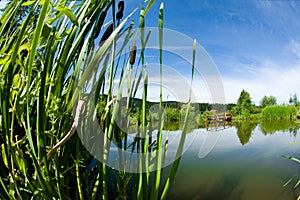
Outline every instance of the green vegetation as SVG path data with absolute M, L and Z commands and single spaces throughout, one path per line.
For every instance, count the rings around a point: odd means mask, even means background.
M 198 119 L 199 127 L 203 127 L 203 125 L 206 120 L 207 115 L 213 115 L 211 111 L 213 110 L 213 114 L 216 110 L 220 114 L 225 112 L 229 117 L 232 113 L 234 121 L 247 120 L 264 120 L 285 119 L 289 119 L 293 120 L 300 114 L 297 113 L 298 107 L 293 104 L 291 105 L 277 105 L 277 99 L 273 96 L 264 96 L 260 102 L 260 106 L 256 106 L 251 100 L 250 94 L 243 89 L 236 105 L 235 103 L 223 104 L 196 103 L 191 103 L 191 106 L 197 109 L 198 116 L 194 117 Z M 180 121 L 181 117 L 181 109 L 184 107 L 185 103 L 173 101 L 167 101 L 162 103 L 166 113 L 166 122 L 164 128 L 166 130 L 175 130 L 179 128 Z M 141 104 L 141 99 L 132 99 L 132 105 L 130 108 L 130 116 L 132 117 L 133 123 L 137 123 L 136 118 L 137 120 L 138 110 Z M 150 107 L 158 103 L 146 101 L 146 110 L 148 111 Z M 147 121 L 151 121 L 148 115 L 147 116 Z
M 144 33 L 145 18 L 154 1 L 150 0 L 144 9 L 140 10 L 139 37 L 131 33 L 134 23 L 128 23 L 131 14 L 123 19 L 124 3 L 107 0 L 68 1 L 62 0 L 53 2 L 49 0 L 39 1 L 14 0 L 8 5 L 0 19 L 0 103 L 1 150 L 0 167 L 0 199 L 7 199 L 159 199 L 166 199 L 179 165 L 186 134 L 196 127 L 192 126 L 199 118 L 197 108 L 202 114 L 212 108 L 222 109 L 225 105 L 217 104 L 213 105 L 171 102 L 162 102 L 162 98 L 157 105 L 159 112 L 151 113 L 151 106 L 155 104 L 147 101 L 148 77 L 146 71 L 145 50 L 149 33 Z M 117 171 L 98 161 L 94 162 L 94 158 L 82 143 L 94 139 L 92 133 L 98 133 L 100 129 L 86 130 L 84 125 L 94 121 L 100 124 L 104 136 L 100 144 L 91 147 L 103 152 L 104 161 L 109 160 L 109 153 L 104 151 L 110 148 L 110 141 L 119 148 L 124 150 L 129 149 L 131 153 L 144 153 L 148 155 L 147 159 L 138 161 L 139 173 L 126 173 L 126 165 L 123 171 Z M 170 167 L 170 172 L 162 170 L 163 160 L 167 153 L 168 141 L 163 139 L 165 114 L 168 121 L 180 124 L 182 132 L 176 155 L 177 159 Z M 248 116 L 255 111 L 249 93 L 243 90 L 238 101 L 236 111 L 238 115 Z M 158 15 L 160 78 L 162 80 L 163 18 L 163 4 L 161 4 Z M 119 127 L 116 121 L 122 125 L 134 124 L 132 128 L 137 136 L 130 143 L 126 132 Z M 137 53 L 139 53 L 141 68 L 138 78 L 134 76 L 133 69 Z M 128 37 L 119 53 L 114 49 L 119 35 Z M 119 58 L 126 45 L 131 47 L 130 57 Z M 135 99 L 136 90 L 141 86 L 143 90 L 143 99 Z M 122 101 L 122 89 L 126 82 L 128 86 L 127 97 Z M 151 136 L 152 127 L 148 125 L 152 121 L 158 132 L 156 138 Z M 87 90 L 95 91 L 94 103 L 90 99 Z M 154 172 L 141 169 L 149 169 L 153 161 L 157 161 Z M 114 83 L 118 81 L 117 96 L 113 94 Z M 136 40 L 141 40 L 142 47 L 137 51 Z M 192 73 L 191 82 L 194 77 L 194 62 L 191 68 Z M 107 14 L 110 8 L 113 14 L 111 20 Z M 196 41 L 192 50 L 195 58 Z M 79 132 L 85 133 L 83 138 L 78 137 Z M 162 97 L 162 81 L 159 96 Z M 230 104 L 227 108 L 234 109 L 234 105 Z M 94 66 L 99 66 L 101 70 L 97 71 Z M 124 120 L 118 122 L 118 116 Z M 118 69 L 122 72 L 117 77 Z M 165 107 L 166 113 L 162 112 Z
M 272 119 L 290 119 L 294 120 L 297 116 L 298 104 L 297 95 L 290 99 L 290 105 L 277 105 L 277 99 L 273 96 L 264 96 L 260 102 L 260 106 L 256 106 L 252 101 L 250 95 L 246 90 L 242 90 L 238 99 L 236 105 L 232 104 L 228 104 L 227 107 L 232 112 L 234 116 L 234 120 L 250 120 L 267 119 L 271 120 Z
M 296 188 L 300 186 L 300 178 L 298 174 L 297 177 L 293 177 L 288 180 L 285 185 L 285 186 L 289 184 L 294 180 L 292 179 L 296 179 L 296 184 L 295 182 L 294 188 Z M 298 158 L 291 156 L 281 156 L 295 162 L 299 165 L 298 166 L 300 165 L 300 160 Z M 300 199 L 300 193 L 297 199 L 297 200 Z
M 272 120 L 281 119 L 294 119 L 297 115 L 297 111 L 296 107 L 292 106 L 284 105 L 277 105 L 275 106 L 269 106 L 263 109 L 261 115 L 262 118 L 265 119 L 274 119 Z
M 237 122 L 232 123 L 237 130 L 237 134 L 240 140 L 240 142 L 243 146 L 244 145 L 249 142 L 251 136 L 253 131 L 256 127 L 258 123 L 253 121 L 241 121 Z
M 12 1 L 1 16 L 0 35 L 0 69 L 1 73 L 0 86 L 1 103 L 0 107 L 1 145 L 0 172 L 0 199 L 7 199 L 156 199 L 166 199 L 179 165 L 186 134 L 195 127 L 190 127 L 197 119 L 197 115 L 190 115 L 198 108 L 190 103 L 182 103 L 162 102 L 162 98 L 153 113 L 150 107 L 155 104 L 147 102 L 148 77 L 146 72 L 145 49 L 150 33 L 146 33 L 144 27 L 146 16 L 154 1 L 150 0 L 144 9 L 140 10 L 139 34 L 132 34 L 133 22 L 126 25 L 131 14 L 123 19 L 124 2 L 87 0 L 82 2 L 74 1 L 29 1 Z M 105 162 L 97 162 L 82 142 L 91 142 L 91 148 L 103 152 L 102 159 L 106 162 L 110 157 L 109 150 L 111 145 L 115 145 L 119 148 L 132 153 L 147 154 L 147 159 L 137 161 L 138 173 L 126 173 L 127 165 L 120 171 L 111 169 Z M 163 171 L 162 167 L 168 151 L 168 140 L 164 137 L 163 126 L 166 113 L 163 108 L 167 110 L 168 117 L 181 125 L 181 134 L 176 155 L 177 160 L 170 166 L 170 171 Z M 163 4 L 161 4 L 158 17 L 158 29 L 160 76 L 162 80 L 163 34 Z M 104 136 L 98 141 L 98 129 L 86 129 L 84 125 L 93 122 L 99 124 Z M 119 51 L 114 51 L 119 35 L 127 38 Z M 136 136 L 131 142 L 124 129 L 129 124 Z M 141 69 L 138 74 L 133 71 L 138 52 Z M 126 46 L 131 46 L 130 57 L 120 57 Z M 143 99 L 135 99 L 136 90 L 142 85 Z M 195 40 L 193 51 L 192 75 L 191 80 L 193 82 L 196 44 Z M 125 81 L 128 85 L 127 97 L 123 100 L 122 93 Z M 88 89 L 95 92 L 94 102 L 90 100 Z M 118 81 L 117 95 L 113 95 L 114 84 Z M 113 10 L 113 18 L 107 20 L 109 9 Z M 137 51 L 136 40 L 141 40 L 142 47 Z M 177 105 L 180 112 L 176 113 L 171 104 Z M 155 138 L 151 134 L 155 128 L 158 132 Z M 162 97 L 162 82 L 158 96 Z M 97 71 L 94 66 L 98 66 L 102 70 Z M 95 45 L 99 40 L 99 49 Z M 99 143 L 93 144 L 95 138 Z M 78 134 L 74 134 L 76 129 Z
M 237 134 L 239 138 L 242 145 L 248 143 L 250 139 L 255 128 L 258 126 L 261 132 L 265 135 L 270 134 L 274 134 L 274 133 L 279 131 L 286 132 L 290 133 L 292 137 L 293 135 L 295 138 L 300 127 L 298 122 L 291 120 L 238 120 L 240 121 L 235 121 L 231 124 L 237 129 Z
M 299 127 L 298 123 L 293 120 L 288 119 L 280 120 L 272 120 L 266 119 L 268 120 L 260 120 L 260 128 L 263 134 L 267 135 L 268 134 L 272 134 L 276 132 L 277 131 L 284 131 L 289 132 L 294 135 L 296 135 L 299 128 Z
M 260 102 L 260 106 L 256 106 L 252 101 L 250 95 L 246 90 L 242 90 L 236 105 L 235 103 L 223 104 L 196 103 L 191 103 L 191 107 L 192 106 L 198 109 L 196 113 L 200 114 L 194 118 L 198 118 L 199 127 L 203 127 L 207 115 L 212 115 L 211 110 L 217 111 L 219 113 L 224 113 L 225 110 L 228 116 L 232 114 L 234 121 L 247 120 L 263 120 L 270 119 L 268 120 L 281 119 L 290 119 L 294 120 L 300 113 L 297 113 L 298 107 L 293 103 L 289 105 L 277 105 L 277 99 L 273 96 L 264 96 Z M 170 130 L 175 130 L 179 128 L 179 124 L 181 117 L 181 109 L 184 107 L 185 103 L 173 101 L 167 101 L 162 103 L 166 113 L 166 123 L 163 129 Z M 134 120 L 138 114 L 138 108 L 140 107 L 141 101 L 140 99 L 133 99 L 133 103 L 130 109 L 130 115 L 132 118 Z M 158 103 L 146 101 L 146 110 L 148 111 L 150 107 Z M 149 115 L 146 120 L 150 121 Z M 136 124 L 136 120 L 132 122 Z
M 87 1 L 77 5 L 73 2 L 69 4 L 65 1 L 59 1 L 54 3 L 47 0 L 42 3 L 38 1 L 12 1 L 5 10 L 1 17 L 0 36 L 0 69 L 1 73 L 0 84 L 0 96 L 1 100 L 0 113 L 2 120 L 2 132 L 0 168 L 1 176 L 0 198 L 7 199 L 47 199 L 51 198 L 62 199 L 68 197 L 73 198 L 77 196 L 82 199 L 86 191 L 82 190 L 82 185 L 87 184 L 87 179 L 81 179 L 76 175 L 86 173 L 83 166 L 87 165 L 91 157 L 84 149 L 76 135 L 69 140 L 63 148 L 48 159 L 46 153 L 68 133 L 73 134 L 72 104 L 74 79 L 79 72 L 86 51 L 91 51 L 96 35 L 101 30 L 107 10 L 111 7 L 111 2 L 105 1 L 99 3 L 95 1 Z M 71 193 L 70 188 L 76 193 Z
M 114 52 L 112 47 L 118 35 L 124 34 L 130 36 L 129 32 L 134 23 L 125 28 L 128 17 L 121 21 L 123 15 L 124 1 L 118 2 L 118 11 L 115 18 L 115 10 L 117 6 L 115 1 L 99 1 L 91 0 L 80 2 L 76 1 L 68 2 L 63 0 L 54 2 L 46 0 L 42 4 L 38 1 L 12 1 L 4 11 L 1 17 L 0 36 L 0 69 L 1 73 L 0 92 L 1 104 L 0 108 L 1 124 L 0 193 L 0 199 L 106 199 L 110 198 L 157 199 L 162 188 L 166 195 L 174 178 L 179 161 L 169 175 L 168 185 L 164 185 L 161 178 L 162 171 L 159 163 L 154 175 L 150 176 L 150 172 L 137 174 L 129 174 L 119 171 L 114 171 L 103 163 L 98 162 L 90 167 L 93 157 L 82 144 L 80 138 L 74 132 L 83 128 L 77 127 L 80 116 L 85 112 L 89 116 L 94 116 L 94 109 L 88 102 L 87 96 L 78 89 L 86 88 L 95 73 L 94 65 L 100 65 L 105 73 L 100 73 L 99 81 L 91 85 L 92 89 L 99 92 L 96 99 L 99 103 L 97 114 L 97 118 L 86 118 L 90 120 L 99 120 L 104 127 L 105 135 L 119 145 L 123 144 L 120 139 L 124 138 L 124 133 L 116 128 L 115 118 L 118 111 L 117 106 L 109 106 L 113 98 L 112 91 L 117 66 L 113 62 L 114 58 L 118 56 L 118 52 Z M 137 120 L 142 126 L 146 128 L 146 114 L 145 103 L 147 87 L 147 74 L 141 73 L 144 93 Z M 136 140 L 132 146 L 132 151 L 147 151 L 149 143 L 147 138 Z M 154 0 L 148 2 L 145 10 L 141 9 L 141 16 L 140 27 L 143 28 L 144 20 Z M 163 147 L 162 134 L 162 128 L 160 125 L 156 148 L 150 151 L 156 152 Z M 109 24 L 105 24 L 106 16 L 110 8 L 114 15 Z M 103 89 L 105 81 L 109 82 L 107 98 L 103 98 Z M 159 28 L 162 29 L 163 11 L 162 5 L 159 14 Z M 123 69 L 124 74 L 129 72 L 128 65 L 118 66 Z M 100 48 L 96 51 L 94 43 L 100 39 Z M 133 65 L 135 56 L 131 56 L 130 64 Z M 110 183 L 111 178 L 116 176 L 116 182 Z M 105 56 L 109 50 L 113 58 Z M 183 127 L 182 141 L 187 127 Z M 189 113 L 189 106 L 187 106 L 185 116 Z M 162 57 L 162 44 L 159 52 Z M 125 81 L 121 75 L 120 82 Z M 133 88 L 139 86 L 131 83 Z M 137 145 L 144 148 L 135 149 Z M 158 154 L 154 159 L 163 156 Z M 153 186 L 150 192 L 149 184 Z M 24 8 L 29 11 L 23 13 Z M 77 108 L 73 115 L 73 108 Z M 139 130 L 143 133 L 148 130 Z M 119 100 L 120 96 L 115 97 Z
M 277 105 L 277 101 L 275 97 L 273 96 L 271 96 L 267 97 L 269 96 L 264 96 L 260 102 L 260 106 L 263 108 L 268 107 L 266 106 L 270 106 Z
M 300 106 L 300 101 L 299 103 L 298 98 L 296 94 L 292 95 L 294 96 L 291 95 L 289 101 L 290 104 L 296 106 Z
M 238 99 L 237 104 L 236 113 L 239 115 L 246 116 L 244 117 L 249 117 L 253 110 L 254 104 L 252 102 L 250 95 L 246 90 L 242 90 Z

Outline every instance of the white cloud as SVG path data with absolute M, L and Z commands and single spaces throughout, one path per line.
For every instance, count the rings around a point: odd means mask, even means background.
M 242 89 L 244 89 L 249 92 L 252 99 L 257 105 L 264 95 L 271 95 L 276 97 L 278 103 L 288 103 L 290 95 L 295 93 L 300 96 L 299 82 L 300 74 L 300 63 L 293 65 L 282 65 L 274 62 L 269 59 L 265 59 L 254 63 L 248 68 L 232 74 L 226 73 L 228 74 L 222 76 L 217 73 L 212 74 L 206 73 L 206 77 L 201 77 L 197 71 L 193 83 L 193 93 L 192 102 L 217 102 L 236 103 Z M 171 67 L 165 66 L 163 68 L 163 100 L 187 101 L 188 99 L 190 88 L 190 75 L 182 73 Z M 148 74 L 148 96 L 147 100 L 154 101 L 159 101 L 159 82 L 160 84 L 159 67 L 156 65 L 149 65 L 146 70 Z M 136 97 L 141 99 L 143 90 L 143 81 L 142 79 Z M 127 83 L 124 83 L 124 94 L 126 94 L 127 88 Z M 118 85 L 116 80 L 115 87 L 119 86 Z M 225 95 L 225 101 L 223 101 L 223 95 Z
M 8 2 L 7 0 L 2 0 L 4 1 L 0 1 L 0 9 L 4 8 Z
M 298 59 L 300 59 L 300 44 L 299 42 L 295 40 L 291 40 L 288 46 L 288 50 L 290 51 L 297 56 Z
M 257 105 L 264 95 L 271 95 L 276 97 L 278 103 L 288 103 L 290 95 L 295 93 L 300 96 L 299 79 L 300 81 L 300 64 L 293 67 L 282 67 L 270 62 L 266 62 L 261 66 L 257 67 L 257 73 L 253 74 L 246 78 L 242 78 L 245 76 L 236 76 L 232 77 L 226 76 L 221 77 L 223 85 L 216 85 L 214 86 L 207 84 L 210 80 L 205 80 L 199 76 L 194 78 L 193 87 L 193 96 L 192 101 L 203 102 L 213 102 L 212 99 L 218 99 L 214 96 L 219 96 L 220 101 L 217 102 L 222 102 L 222 95 L 225 93 L 226 103 L 236 103 L 242 89 L 244 89 L 249 92 L 252 99 Z M 163 98 L 165 100 L 179 100 L 183 99 L 187 101 L 190 87 L 188 78 L 186 77 L 185 81 L 169 76 L 165 76 L 164 79 L 165 85 L 164 83 Z M 148 100 L 158 101 L 159 97 L 159 85 L 149 84 L 148 96 Z M 154 76 L 152 78 L 152 83 L 159 83 Z
M 294 94 L 294 93 L 299 94 L 300 90 L 299 88 L 300 68 L 300 64 L 294 67 L 289 67 L 289 68 L 274 66 L 276 64 L 266 63 L 266 65 L 260 68 L 259 73 L 251 78 L 244 79 L 237 77 L 223 77 L 223 82 L 225 90 L 227 102 L 236 102 L 242 89 L 244 89 L 249 92 L 252 99 L 257 105 L 264 95 L 271 95 L 277 98 L 278 103 L 287 103 L 291 93 Z

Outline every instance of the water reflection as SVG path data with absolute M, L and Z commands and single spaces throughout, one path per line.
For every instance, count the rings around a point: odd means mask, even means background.
M 227 150 L 233 151 L 240 148 L 243 149 L 248 149 L 254 147 L 258 147 L 258 145 L 265 146 L 265 142 L 261 142 L 267 138 L 268 142 L 273 142 L 277 144 L 274 147 L 278 150 L 282 148 L 283 139 L 289 144 L 293 143 L 294 145 L 296 139 L 297 133 L 300 128 L 300 123 L 297 121 L 272 121 L 272 123 L 266 123 L 266 121 L 252 120 L 254 121 L 237 121 L 230 123 L 209 123 L 205 129 L 198 129 L 203 131 L 202 141 L 197 143 L 200 147 L 198 158 L 202 159 L 206 157 L 211 151 L 215 151 L 217 149 L 215 147 L 222 144 L 222 151 Z M 264 148 L 263 153 L 265 154 L 268 152 Z M 245 144 L 249 144 L 245 148 L 244 147 Z M 277 152 L 283 155 L 283 152 Z M 271 145 L 270 148 L 274 148 Z
M 281 155 L 291 155 L 295 157 L 299 157 L 299 151 L 300 137 L 298 133 L 300 125 L 298 122 L 286 121 L 264 121 L 260 122 L 250 121 L 236 121 L 228 128 L 222 124 L 211 124 L 207 132 L 207 127 L 199 130 L 198 136 L 189 149 L 183 156 L 180 166 L 170 193 L 169 199 L 226 199 L 230 200 L 251 199 L 265 200 L 266 199 L 278 199 L 289 200 L 296 199 L 300 193 L 300 187 L 294 188 L 298 178 L 290 184 L 283 186 L 290 178 L 299 174 L 299 169 L 295 163 L 286 161 Z M 221 135 L 216 144 L 210 153 L 203 159 L 199 159 L 199 147 L 208 136 L 212 136 L 220 133 Z
M 256 121 L 242 121 L 234 122 L 233 125 L 236 128 L 239 139 L 241 144 L 244 145 L 249 142 L 250 138 L 253 133 L 254 129 L 259 125 L 259 128 L 263 135 L 271 134 L 270 135 L 275 133 L 279 131 L 284 132 L 288 132 L 294 137 L 296 137 L 297 133 L 300 128 L 300 124 L 299 121 L 287 120 L 262 120 L 258 122 Z
M 260 123 L 260 128 L 261 132 L 265 135 L 269 134 L 273 134 L 278 131 L 289 132 L 295 137 L 296 137 L 298 129 L 299 131 L 300 126 L 298 121 L 286 120 L 262 120 Z
M 232 121 L 209 121 L 205 123 L 205 127 L 207 131 L 219 131 L 232 127 L 233 124 Z
M 237 131 L 237 134 L 239 138 L 241 144 L 244 145 L 249 142 L 251 136 L 258 123 L 254 121 L 237 121 L 239 122 L 234 122 L 233 124 Z

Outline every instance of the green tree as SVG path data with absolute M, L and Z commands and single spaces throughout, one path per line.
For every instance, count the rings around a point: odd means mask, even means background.
M 226 109 L 232 111 L 233 108 L 237 106 L 236 105 L 235 103 L 230 103 L 226 105 Z
M 277 99 L 273 96 L 269 96 L 269 97 L 265 95 L 260 102 L 260 106 L 264 108 L 265 107 L 275 105 L 277 105 Z
M 180 110 L 176 108 L 172 108 L 168 107 L 166 108 L 167 120 L 172 121 L 179 121 L 180 119 Z
M 297 96 L 295 93 L 293 96 L 293 104 L 296 106 L 298 106 L 300 103 L 298 100 Z
M 250 115 L 250 112 L 251 114 L 253 110 L 253 106 L 254 106 L 251 100 L 250 94 L 245 90 L 243 89 L 241 92 L 237 102 L 237 113 L 242 115 L 246 115 L 246 116 Z
M 294 96 L 290 95 L 289 103 L 292 105 L 299 106 L 300 104 L 300 102 L 299 102 L 296 94 L 292 95 Z

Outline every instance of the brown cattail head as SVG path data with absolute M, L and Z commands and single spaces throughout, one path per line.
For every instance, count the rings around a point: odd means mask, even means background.
M 113 24 L 110 24 L 105 31 L 100 41 L 100 44 L 109 38 L 109 37 L 113 31 Z
M 134 46 L 133 44 L 132 49 L 130 53 L 130 64 L 133 65 L 135 63 L 136 53 L 137 48 L 135 44 Z
M 118 11 L 116 15 L 117 20 L 119 20 L 123 18 L 124 5 L 124 1 L 122 0 L 120 2 L 119 0 L 118 7 Z
M 116 15 L 116 19 L 119 20 L 123 18 L 123 11 L 118 11 Z
M 119 0 L 118 7 L 119 12 L 120 11 L 124 11 L 124 1 L 122 0 L 120 2 Z

